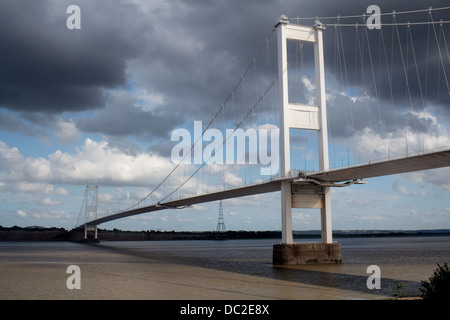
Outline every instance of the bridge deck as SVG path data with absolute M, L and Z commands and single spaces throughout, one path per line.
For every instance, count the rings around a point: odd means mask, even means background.
M 330 170 L 322 172 L 317 172 L 306 175 L 310 178 L 316 179 L 320 181 L 329 182 L 335 182 L 369 178 L 389 175 L 410 172 L 425 170 L 450 166 L 450 150 L 445 150 L 428 153 L 424 153 L 411 156 L 394 159 L 378 161 L 362 165 L 340 169 Z
M 384 160 L 356 166 L 319 172 L 307 173 L 303 177 L 325 182 L 338 182 L 369 178 L 409 172 L 439 168 L 450 166 L 450 150 L 438 151 L 394 159 Z M 128 210 L 90 221 L 87 225 L 95 225 L 114 220 L 135 215 L 154 211 L 184 207 L 196 204 L 219 200 L 272 192 L 280 190 L 282 181 L 293 181 L 295 178 L 286 178 L 262 182 L 262 183 L 225 190 L 166 202 L 159 204 Z

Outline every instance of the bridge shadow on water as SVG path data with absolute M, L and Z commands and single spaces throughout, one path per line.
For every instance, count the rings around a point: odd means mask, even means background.
M 367 284 L 367 280 L 371 274 L 364 275 L 360 275 L 341 273 L 313 270 L 305 270 L 300 268 L 284 267 L 274 267 L 279 279 L 304 283 L 345 290 L 357 291 L 362 293 L 373 294 L 393 298 L 401 292 L 401 296 L 412 296 L 416 297 L 420 294 L 419 289 L 420 283 L 413 281 L 407 281 L 395 279 L 391 279 L 382 277 L 380 289 L 368 289 Z M 399 289 L 396 287 L 400 284 L 403 288 Z
M 214 251 L 205 253 L 201 250 L 186 251 L 178 249 L 172 250 L 166 250 L 147 248 L 146 249 L 120 246 L 110 242 L 90 245 L 102 250 L 106 250 L 117 254 L 135 257 L 150 261 L 158 261 L 166 263 L 205 268 L 257 277 L 286 281 L 332 289 L 347 290 L 360 293 L 377 295 L 381 298 L 393 298 L 397 295 L 415 297 L 419 295 L 420 281 L 408 281 L 381 277 L 381 288 L 369 290 L 367 286 L 367 280 L 371 274 L 365 274 L 367 266 L 364 267 L 363 274 L 355 274 L 355 272 L 348 272 L 345 261 L 341 264 L 296 266 L 274 266 L 271 262 L 272 248 L 266 250 L 267 255 L 265 259 L 251 257 L 245 258 L 241 256 L 235 257 L 231 251 L 226 254 L 218 254 Z

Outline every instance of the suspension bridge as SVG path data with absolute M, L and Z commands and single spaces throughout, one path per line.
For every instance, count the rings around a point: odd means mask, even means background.
M 97 207 L 97 187 L 87 187 L 85 198 L 85 221 L 73 230 L 79 239 L 86 239 L 92 230 L 97 239 L 97 226 L 106 222 L 155 211 L 184 208 L 197 204 L 272 192 L 280 192 L 282 243 L 274 246 L 274 264 L 321 262 L 341 262 L 341 248 L 332 238 L 330 188 L 368 183 L 365 179 L 395 174 L 440 168 L 450 166 L 450 141 L 447 124 L 438 121 L 438 116 L 448 107 L 450 100 L 449 76 L 450 66 L 450 55 L 447 43 L 450 7 L 380 14 L 383 20 L 379 28 L 368 28 L 368 15 L 306 18 L 281 17 L 248 67 L 226 99 L 206 125 L 183 131 L 171 139 L 176 142 L 189 135 L 189 144 L 182 140 L 172 152 L 173 168 L 147 196 L 134 205 L 122 210 L 99 215 Z M 292 208 L 320 208 L 322 241 L 316 244 L 294 244 L 292 230 Z

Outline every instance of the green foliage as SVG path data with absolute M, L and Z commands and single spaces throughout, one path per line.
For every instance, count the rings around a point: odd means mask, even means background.
M 395 297 L 403 297 L 404 293 L 403 292 L 404 284 L 402 283 L 397 283 L 396 285 L 397 291 L 398 292 L 393 295 Z
M 438 268 L 434 271 L 433 276 L 429 277 L 429 281 L 421 281 L 422 288 L 420 288 L 421 293 L 421 297 L 425 300 L 437 300 L 450 299 L 450 272 L 449 267 L 445 261 L 443 266 L 437 264 Z

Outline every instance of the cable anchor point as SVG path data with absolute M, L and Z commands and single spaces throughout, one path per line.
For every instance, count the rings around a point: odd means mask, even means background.
M 319 29 L 324 30 L 326 29 L 325 25 L 319 20 L 317 19 L 316 18 L 315 23 L 313 27 L 314 30 L 318 30 Z

